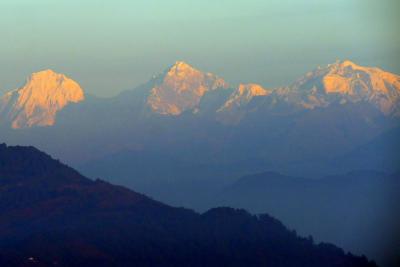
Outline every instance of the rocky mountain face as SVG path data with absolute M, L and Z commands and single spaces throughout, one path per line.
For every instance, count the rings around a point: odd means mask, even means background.
M 62 74 L 55 73 L 51 70 L 44 70 L 31 75 L 24 86 L 20 88 L 7 93 L 0 99 L 0 119 L 1 123 L 10 123 L 12 128 L 28 128 L 34 126 L 51 126 L 55 124 L 56 117 L 57 113 L 70 103 L 77 103 L 84 100 L 84 93 L 79 84 Z
M 271 94 L 272 90 L 263 88 L 263 87 L 257 84 L 240 84 L 235 90 L 228 98 L 224 104 L 217 110 L 217 119 L 224 123 L 231 124 L 235 124 L 239 123 L 242 118 L 246 115 L 246 111 L 251 111 L 251 109 L 246 106 L 256 97 L 260 97 L 267 96 Z
M 235 107 L 238 108 L 241 106 L 248 104 L 253 98 L 253 97 L 260 96 L 265 96 L 270 94 L 272 90 L 265 89 L 261 86 L 257 84 L 240 84 L 238 87 L 225 103 L 218 111 L 234 109 Z
M 294 231 L 290 231 L 277 220 L 267 215 L 253 216 L 245 211 L 228 208 L 217 208 L 201 214 L 186 209 L 170 207 L 133 191 L 98 180 L 94 181 L 87 179 L 74 170 L 32 147 L 11 147 L 0 144 L 0 265 L 5 266 L 196 266 L 284 266 L 373 267 L 377 265 L 363 257 L 354 256 L 333 245 L 324 243 L 315 244 L 311 238 L 300 238 Z

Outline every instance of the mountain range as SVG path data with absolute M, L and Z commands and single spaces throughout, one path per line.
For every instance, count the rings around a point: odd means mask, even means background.
M 79 85 L 64 75 L 47 70 L 32 75 L 24 86 L 4 95 L 0 101 L 0 137 L 11 144 L 34 145 L 77 167 L 117 154 L 131 151 L 155 155 L 159 154 L 192 164 L 235 164 L 240 162 L 244 173 L 269 170 L 292 175 L 319 176 L 335 173 L 338 165 L 343 167 L 340 172 L 352 171 L 341 159 L 355 152 L 387 132 L 399 127 L 399 76 L 377 68 L 363 67 L 346 60 L 315 69 L 288 86 L 280 88 L 268 88 L 255 84 L 241 84 L 235 87 L 216 75 L 199 71 L 186 63 L 179 61 L 159 74 L 155 75 L 146 83 L 132 90 L 127 90 L 112 98 L 101 98 L 84 93 Z M 395 171 L 392 166 L 386 165 L 381 171 Z M 372 161 L 367 164 L 377 165 Z M 385 159 L 384 154 L 378 156 Z
M 201 214 L 182 208 L 174 208 L 156 201 L 136 192 L 98 180 L 94 181 L 84 177 L 74 170 L 32 147 L 11 147 L 0 144 L 0 265 L 5 266 L 182 266 L 304 266 L 371 267 L 377 265 L 365 258 L 352 255 L 333 245 L 325 243 L 315 244 L 312 237 L 304 238 L 300 237 L 293 231 L 288 230 L 282 223 L 266 214 L 255 216 L 244 211 L 230 208 L 215 208 Z
M 366 203 L 372 207 L 381 207 L 385 196 L 382 192 L 392 186 L 385 177 L 399 175 L 400 156 L 399 76 L 377 68 L 361 66 L 347 60 L 314 69 L 288 86 L 272 88 L 252 83 L 232 85 L 217 75 L 200 71 L 180 60 L 138 87 L 110 98 L 102 98 L 84 93 L 80 86 L 64 75 L 48 71 L 33 73 L 25 85 L 0 98 L 0 140 L 9 144 L 34 146 L 65 162 L 91 178 L 104 177 L 110 182 L 137 190 L 167 204 L 184 206 L 202 212 L 215 205 L 225 204 L 258 212 L 269 212 L 308 235 L 313 228 L 302 229 L 299 219 L 288 213 L 297 203 L 292 197 L 287 212 L 275 213 L 281 195 L 288 194 L 296 196 L 287 177 L 303 177 L 295 188 L 300 188 L 298 193 L 302 198 L 300 211 L 308 215 L 305 219 L 311 221 L 315 213 L 308 211 L 333 210 L 328 218 L 342 222 L 331 226 L 331 231 L 320 230 L 312 233 L 316 239 L 339 242 L 345 249 L 359 251 L 375 258 L 380 252 L 378 245 L 370 247 L 352 235 L 374 238 L 373 231 L 354 227 L 355 213 L 349 212 L 348 220 L 341 220 L 343 214 L 337 211 L 347 206 L 340 199 L 343 192 L 354 192 L 343 197 L 349 202 Z M 289 188 L 281 188 L 279 183 L 261 181 L 254 192 L 243 192 L 234 187 L 235 182 L 248 176 L 266 172 L 279 173 L 282 181 Z M 373 196 L 366 200 L 363 189 L 376 185 L 375 173 L 381 174 L 385 186 L 366 192 Z M 325 194 L 314 192 L 308 196 L 302 190 L 310 185 L 309 180 L 322 180 L 316 185 L 311 183 L 313 188 L 322 188 Z M 367 212 L 362 220 L 371 222 L 368 227 L 379 227 L 374 213 Z M 354 182 L 347 173 L 355 174 L 364 173 Z M 330 183 L 326 177 L 337 177 L 338 183 Z M 279 195 L 268 192 L 268 187 L 283 193 Z M 348 205 L 355 211 L 366 208 L 355 205 Z M 353 234 L 337 235 L 332 233 L 348 233 L 350 228 Z M 321 203 L 318 210 L 311 203 Z M 397 185 L 392 188 L 399 194 Z M 257 196 L 257 202 L 251 197 Z
M 145 86 L 147 90 L 142 101 L 151 112 L 162 115 L 173 116 L 178 116 L 185 112 L 199 113 L 206 112 L 202 100 L 215 91 L 228 91 L 220 97 L 221 102 L 213 111 L 220 120 L 229 123 L 238 123 L 244 115 L 262 107 L 273 110 L 279 110 L 279 106 L 285 105 L 299 109 L 309 109 L 324 108 L 336 104 L 356 103 L 361 102 L 369 103 L 385 115 L 396 117 L 400 116 L 400 76 L 375 68 L 359 66 L 348 60 L 336 62 L 325 67 L 320 67 L 306 74 L 289 86 L 272 89 L 266 89 L 256 84 L 241 84 L 235 88 L 230 86 L 225 80 L 211 73 L 204 73 L 184 62 L 179 61 L 160 74 L 154 76 Z M 37 126 L 50 126 L 55 124 L 56 114 L 70 103 L 83 102 L 85 98 L 83 91 L 77 83 L 64 75 L 55 73 L 51 69 L 32 74 L 23 87 L 6 93 L 0 100 L 0 112 L 3 124 L 10 122 L 13 128 L 23 128 Z

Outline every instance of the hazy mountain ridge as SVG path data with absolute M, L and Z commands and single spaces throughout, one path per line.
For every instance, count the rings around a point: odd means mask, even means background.
M 364 170 L 350 172 L 346 174 L 329 176 L 318 179 L 310 179 L 292 176 L 287 176 L 272 172 L 267 172 L 244 176 L 217 193 L 214 201 L 209 205 L 227 205 L 238 208 L 242 208 L 255 212 L 265 211 L 279 218 L 285 223 L 296 229 L 301 233 L 312 233 L 315 238 L 325 240 L 339 244 L 345 248 L 369 255 L 378 261 L 383 266 L 396 266 L 400 259 L 396 246 L 400 241 L 400 227 L 398 223 L 400 211 L 397 204 L 399 200 L 400 186 L 400 171 L 389 174 L 381 172 Z
M 0 264 L 7 266 L 122 266 L 130 265 L 141 266 L 219 266 L 223 265 L 236 266 L 298 266 L 302 264 L 307 266 L 364 267 L 377 265 L 363 257 L 356 257 L 330 244 L 315 245 L 311 238 L 301 238 L 274 219 L 267 215 L 253 216 L 243 210 L 224 208 L 212 209 L 201 215 L 186 209 L 170 207 L 127 189 L 99 181 L 91 181 L 73 170 L 31 147 L 8 147 L 3 144 L 0 148 L 0 158 L 5 160 L 5 164 L 0 163 Z

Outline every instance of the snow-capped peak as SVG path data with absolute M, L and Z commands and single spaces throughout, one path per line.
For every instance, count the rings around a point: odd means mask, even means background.
M 70 103 L 75 103 L 84 100 L 84 93 L 79 84 L 62 74 L 57 73 L 49 69 L 31 74 L 24 86 L 18 89 L 6 93 L 0 100 L 0 117 L 10 121 L 12 128 L 23 128 L 35 126 L 49 126 L 54 124 L 57 112 L 61 110 Z
M 333 102 L 341 102 L 339 103 L 366 101 L 372 103 L 386 115 L 394 114 L 400 115 L 400 76 L 384 71 L 378 68 L 360 66 L 348 60 L 343 60 L 315 70 L 306 74 L 290 86 L 276 90 L 276 93 L 290 102 L 301 105 L 306 108 L 312 108 L 326 106 Z
M 195 109 L 198 105 L 202 97 L 206 92 L 220 88 L 227 88 L 228 86 L 224 80 L 211 73 L 204 73 L 194 68 L 188 64 L 182 61 L 177 61 L 174 65 L 169 68 L 162 74 L 155 79 L 157 81 L 155 85 L 151 90 L 150 95 L 147 100 L 147 103 L 154 112 L 165 115 L 178 115 L 187 110 Z

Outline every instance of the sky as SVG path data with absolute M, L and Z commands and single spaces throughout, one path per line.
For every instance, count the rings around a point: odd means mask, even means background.
M 198 0 L 108 0 L 67 0 L 0 0 L 0 94 L 23 85 L 30 73 L 49 68 L 64 74 L 77 81 L 87 93 L 103 96 L 113 96 L 124 90 L 132 89 L 179 60 L 184 61 L 201 70 L 217 74 L 232 84 L 252 82 L 260 84 L 267 88 L 288 85 L 297 78 L 320 65 L 325 65 L 340 59 L 349 59 L 361 65 L 379 67 L 400 75 L 400 35 L 398 30 L 400 5 L 398 0 L 268 0 Z

